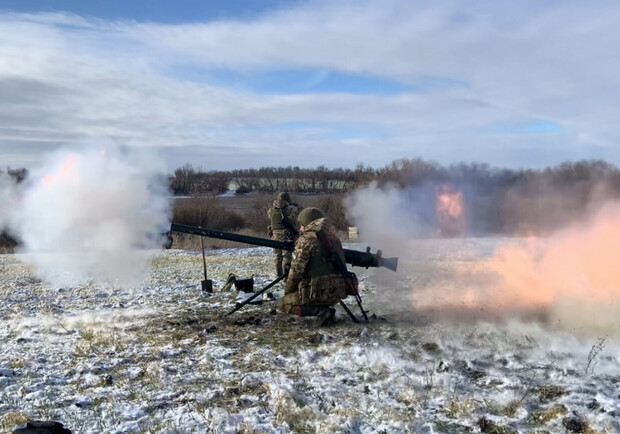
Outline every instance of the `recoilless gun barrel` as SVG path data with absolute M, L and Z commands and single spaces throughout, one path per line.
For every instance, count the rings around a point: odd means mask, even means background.
M 295 250 L 293 241 L 280 241 L 269 239 L 232 233 L 205 228 L 201 228 L 187 225 L 172 223 L 170 230 L 178 232 L 197 235 L 253 245 L 274 248 L 291 251 Z M 388 258 L 382 257 L 382 253 L 380 249 L 375 253 L 370 253 L 370 247 L 367 247 L 366 251 L 361 251 L 344 249 L 345 261 L 352 266 L 363 267 L 367 268 L 372 267 L 384 267 L 395 272 L 398 264 L 398 257 Z

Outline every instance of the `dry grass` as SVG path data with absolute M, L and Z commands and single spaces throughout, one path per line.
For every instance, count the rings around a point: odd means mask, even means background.
M 509 434 L 517 430 L 539 432 L 586 427 L 588 420 L 566 419 L 561 402 L 568 402 L 574 389 L 560 378 L 534 383 L 534 378 L 498 365 L 514 382 L 481 382 L 462 371 L 455 362 L 467 348 L 456 348 L 436 325 L 413 327 L 372 319 L 369 324 L 354 325 L 343 316 L 334 327 L 313 329 L 311 319 L 270 314 L 276 303 L 248 306 L 228 317 L 221 316 L 233 306 L 234 292 L 204 296 L 199 287 L 184 284 L 201 280 L 201 255 L 167 251 L 166 258 L 153 259 L 153 282 L 164 282 L 162 276 L 173 273 L 169 281 L 180 286 L 158 300 L 157 309 L 149 309 L 138 317 L 113 323 L 90 322 L 90 317 L 57 326 L 64 329 L 66 370 L 73 364 L 89 368 L 66 385 L 67 389 L 87 395 L 92 406 L 77 409 L 60 400 L 49 405 L 75 433 L 83 431 L 83 424 L 103 427 L 99 432 L 109 432 L 119 424 L 96 414 L 108 414 L 122 421 L 122 405 L 147 405 L 148 425 L 139 424 L 143 432 L 190 432 L 165 417 L 170 407 L 186 407 L 197 419 L 212 417 L 211 410 L 217 408 L 231 414 L 241 414 L 251 407 L 262 411 L 271 426 L 293 432 L 335 432 L 346 423 L 351 430 L 381 430 L 381 421 L 397 421 L 400 425 L 392 432 L 412 432 L 409 428 L 427 424 L 439 432 L 483 432 Z M 270 268 L 271 256 L 239 257 L 225 255 L 207 256 L 215 281 L 219 286 L 229 271 L 251 273 Z M 16 368 L 25 363 L 24 375 L 10 381 L 22 381 L 36 363 L 21 352 L 6 360 Z M 41 410 L 19 406 L 26 400 L 18 394 L 13 397 L 10 410 L 28 410 L 36 417 L 43 416 Z M 502 401 L 492 408 L 486 403 L 501 391 L 504 396 L 513 389 L 513 401 Z M 253 432 L 246 418 L 237 428 L 238 432 Z M 161 390 L 173 392 L 164 402 L 153 396 Z M 98 401 L 111 391 L 116 402 Z M 470 360 L 486 362 L 485 355 L 473 354 Z M 76 343 L 82 353 L 72 358 L 71 349 Z M 110 358 L 123 359 L 117 364 L 101 363 Z M 352 362 L 350 369 L 340 363 L 344 357 Z M 601 370 L 606 368 L 606 359 L 601 358 Z
M 31 420 L 31 416 L 26 413 L 18 411 L 9 412 L 2 416 L 0 426 L 3 432 L 11 432 L 15 428 L 22 425 L 25 425 L 27 421 Z
M 228 210 L 217 197 L 194 197 L 190 198 L 175 199 L 172 212 L 172 219 L 175 223 L 201 227 L 208 227 L 213 229 L 227 231 L 236 230 L 245 227 L 245 219 L 239 214 L 233 211 Z
M 481 432 L 488 434 L 516 434 L 517 432 L 513 429 L 507 426 L 496 423 L 490 420 L 483 416 L 478 421 L 478 425 Z
M 547 384 L 536 389 L 535 393 L 536 393 L 542 402 L 549 402 L 554 400 L 566 394 L 565 388 L 561 386 L 552 384 Z
M 275 406 L 276 418 L 276 422 L 278 425 L 282 425 L 286 424 L 293 432 L 300 433 L 310 433 L 314 432 L 313 425 L 315 414 L 311 409 L 292 397 L 289 393 L 282 393 L 280 397 L 277 400 Z
M 180 198 L 174 200 L 172 221 L 179 224 L 206 227 L 211 229 L 249 233 L 255 236 L 265 236 L 269 221 L 267 217 L 267 210 L 271 207 L 276 195 L 253 194 L 228 197 L 202 197 Z M 316 195 L 293 195 L 292 201 L 302 208 L 313 206 L 323 209 L 332 223 L 340 230 L 345 230 L 348 225 L 345 207 L 343 201 L 344 196 L 336 194 L 320 194 Z M 220 247 L 219 243 L 216 247 Z
M 553 405 L 547 408 L 535 410 L 531 412 L 529 418 L 529 422 L 535 425 L 546 425 L 554 419 L 567 413 L 566 407 L 562 405 Z
M 470 397 L 454 396 L 449 400 L 447 405 L 443 407 L 442 411 L 450 418 L 460 418 L 463 416 L 472 414 L 476 410 L 478 406 L 478 402 L 474 399 Z

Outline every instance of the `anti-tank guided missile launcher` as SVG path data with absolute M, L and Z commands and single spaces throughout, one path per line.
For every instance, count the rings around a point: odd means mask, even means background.
M 294 250 L 294 243 L 263 238 L 226 232 L 222 231 L 196 227 L 187 225 L 172 223 L 170 229 L 172 231 L 231 241 L 253 245 L 268 247 L 292 251 Z M 393 271 L 396 271 L 398 263 L 398 258 L 384 258 L 380 249 L 375 253 L 370 253 L 370 247 L 367 247 L 366 251 L 361 251 L 344 249 L 345 261 L 353 267 L 384 267 Z

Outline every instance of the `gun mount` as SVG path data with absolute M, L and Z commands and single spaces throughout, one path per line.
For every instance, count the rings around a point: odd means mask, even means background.
M 177 232 L 184 233 L 248 244 L 252 245 L 268 247 L 292 251 L 294 250 L 294 242 L 286 242 L 251 236 L 232 233 L 205 228 L 201 228 L 192 226 L 172 223 L 170 230 Z M 384 267 L 393 271 L 396 271 L 398 263 L 398 257 L 387 258 L 382 257 L 382 253 L 380 249 L 375 253 L 370 253 L 370 247 L 367 247 L 366 251 L 361 251 L 344 249 L 345 261 L 352 266 L 363 267 L 367 268 L 372 267 Z

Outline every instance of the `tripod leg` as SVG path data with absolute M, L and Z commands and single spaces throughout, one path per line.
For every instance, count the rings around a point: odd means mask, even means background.
M 237 303 L 236 307 L 232 310 L 229 312 L 224 315 L 228 316 L 237 311 L 263 293 L 276 284 L 286 277 L 283 275 L 277 278 L 261 290 L 242 302 L 243 303 Z
M 356 295 L 356 301 L 360 309 L 365 320 L 365 322 L 367 322 L 369 321 L 365 310 L 364 309 L 362 305 L 361 297 L 358 295 Z
M 341 306 L 349 316 L 352 320 L 355 323 L 359 323 L 359 321 L 351 311 L 341 299 L 340 302 L 339 302 Z

